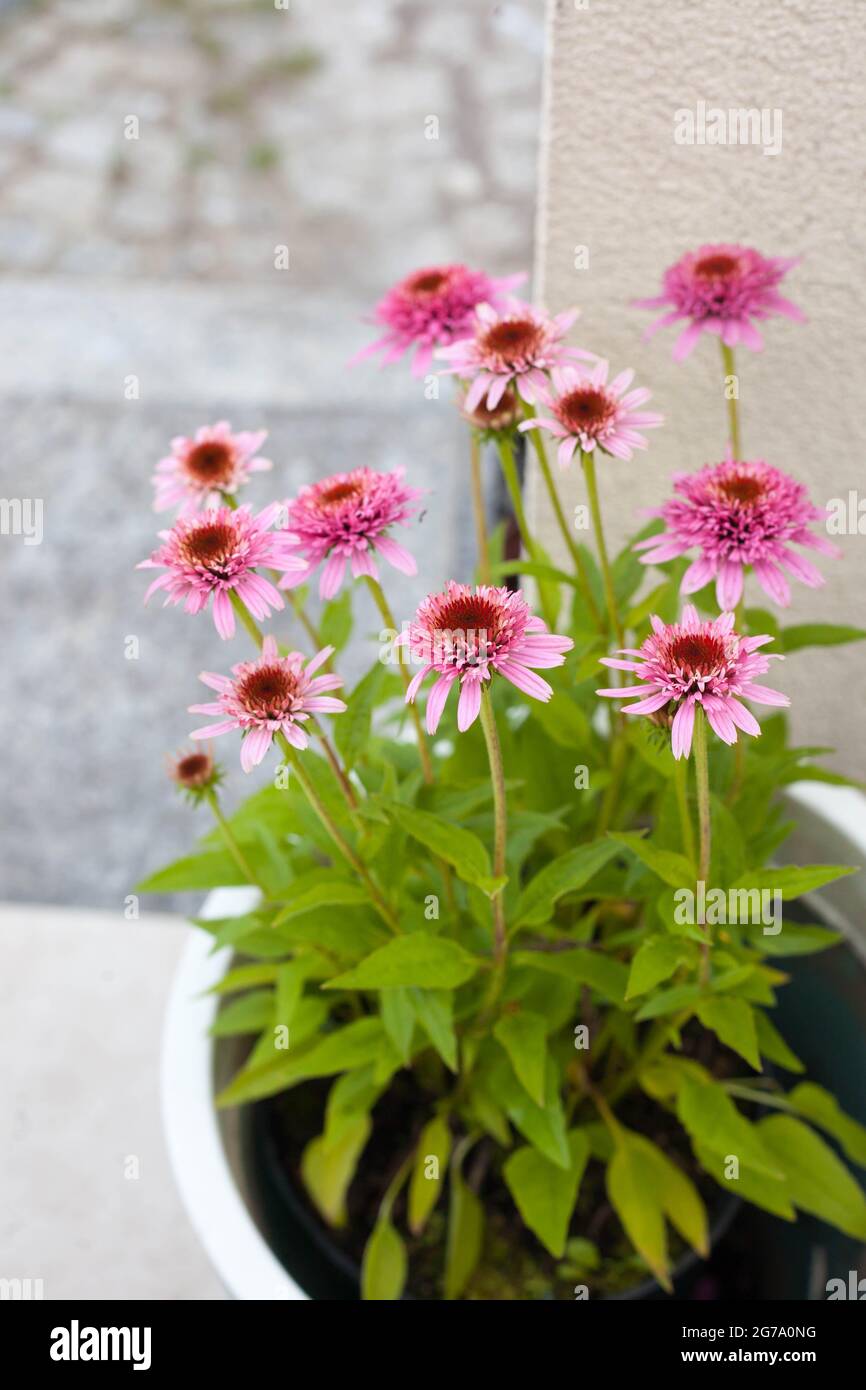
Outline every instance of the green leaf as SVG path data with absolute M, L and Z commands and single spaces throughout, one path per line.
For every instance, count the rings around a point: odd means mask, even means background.
M 637 1023 L 678 1013 L 684 1010 L 690 1010 L 705 995 L 700 985 L 681 985 L 669 988 L 652 997 L 644 1003 L 634 1016 Z
M 694 1141 L 714 1154 L 722 1156 L 735 1155 L 740 1163 L 771 1179 L 784 1180 L 784 1170 L 763 1143 L 756 1130 L 740 1113 L 721 1086 L 714 1082 L 698 1083 L 685 1078 L 680 1088 L 677 1105 L 678 1118 Z
M 373 1230 L 364 1252 L 362 1267 L 362 1299 L 366 1301 L 394 1301 L 400 1299 L 405 1285 L 408 1263 L 404 1242 L 388 1218 L 380 1218 Z
M 694 882 L 694 871 L 685 856 L 676 852 L 660 848 L 649 842 L 639 832 L 608 832 L 611 839 L 628 850 L 659 878 L 670 886 L 677 888 L 690 885 Z
M 788 1115 L 772 1115 L 758 1122 L 761 1139 L 785 1173 L 791 1197 L 797 1207 L 814 1215 L 861 1241 L 866 1240 L 866 1200 L 861 1190 L 848 1171 L 830 1148 L 801 1121 Z
M 240 870 L 231 856 L 226 851 L 208 851 L 179 859 L 141 880 L 134 890 L 139 893 L 178 892 L 246 884 L 250 881 Z
M 236 991 L 248 989 L 257 985 L 276 983 L 279 965 L 267 962 L 257 963 L 237 967 L 227 972 L 220 981 L 207 992 L 212 994 L 223 995 Z
M 560 1168 L 568 1168 L 570 1161 L 562 1104 L 559 1087 L 559 1073 L 552 1059 L 548 1057 L 546 1073 L 545 1100 L 542 1106 L 537 1105 L 518 1081 L 510 1065 L 503 1057 L 501 1066 L 493 1070 L 488 1089 L 491 1100 L 504 1107 L 511 1122 L 530 1143 Z
M 460 1297 L 473 1273 L 480 1257 L 483 1243 L 484 1223 L 484 1211 L 481 1203 L 456 1169 L 452 1168 L 450 1183 L 450 1197 L 446 1249 L 444 1292 L 445 1300 L 454 1300 Z
M 834 865 L 810 865 L 752 871 L 738 880 L 729 891 L 756 889 L 780 893 L 783 900 L 790 900 L 817 889 L 839 878 L 857 872 L 856 868 Z
M 469 831 L 428 812 L 409 807 L 397 802 L 382 803 L 392 818 L 411 836 L 440 858 L 451 864 L 463 880 L 478 887 L 491 898 L 501 889 L 505 880 L 497 880 L 492 877 L 488 852 L 481 840 Z
M 758 1009 L 754 1014 L 759 1050 L 770 1061 L 794 1072 L 801 1072 L 805 1070 L 804 1066 L 789 1047 L 770 1019 L 762 1010 Z
M 666 1291 L 673 1292 L 668 1270 L 667 1241 L 663 1208 L 653 1185 L 647 1183 L 644 1156 L 638 1146 L 629 1141 L 629 1136 L 625 1141 L 617 1144 L 606 1171 L 606 1188 L 609 1199 L 628 1237 Z
M 454 1073 L 458 1071 L 457 1040 L 453 1022 L 453 996 L 444 991 L 411 989 L 410 997 L 417 1021 L 448 1068 Z
M 747 1201 L 787 1221 L 796 1221 L 796 1212 L 790 1201 L 787 1186 L 784 1180 L 775 1180 L 754 1171 L 745 1165 L 740 1165 L 737 1178 L 729 1177 L 725 1173 L 728 1165 L 727 1156 L 714 1152 L 697 1141 L 692 1144 L 696 1157 L 703 1168 L 726 1193 L 733 1193 Z
M 741 999 L 726 997 L 715 997 L 698 1001 L 694 1010 L 701 1023 L 716 1033 L 721 1042 L 739 1054 L 757 1071 L 762 1071 L 753 1010 L 747 1002 Z
M 329 989 L 373 990 L 412 986 L 441 989 L 453 989 L 464 983 L 476 973 L 480 963 L 454 941 L 421 930 L 408 935 L 397 937 L 372 953 L 351 970 L 326 983 L 323 987 Z
M 272 989 L 251 991 L 238 999 L 234 1000 L 219 1011 L 209 1031 L 212 1036 L 222 1038 L 259 1032 L 270 1025 L 274 1015 L 274 1003 L 275 997 Z
M 368 1017 L 360 1019 L 322 1037 L 311 1045 L 295 1052 L 287 1051 L 251 1067 L 245 1067 L 217 1097 L 217 1105 L 224 1107 L 268 1096 L 308 1079 L 332 1075 L 375 1061 L 385 1036 L 379 1018 Z
M 545 1019 L 531 1012 L 522 1010 L 518 1013 L 509 1013 L 502 1016 L 494 1027 L 494 1035 L 509 1056 L 515 1073 L 531 1097 L 539 1106 L 543 1106 L 545 1097 L 547 1047 L 546 1038 L 547 1025 Z
M 628 1143 L 636 1148 L 639 1158 L 644 1160 L 647 1179 L 652 1187 L 654 1196 L 668 1219 L 683 1238 L 705 1259 L 709 1253 L 709 1239 L 707 1213 L 703 1202 L 693 1183 L 658 1147 L 642 1136 L 630 1133 Z
M 626 995 L 627 1000 L 650 990 L 673 974 L 688 954 L 682 940 L 672 936 L 658 936 L 649 938 L 642 943 L 632 960 Z
M 787 1099 L 803 1116 L 823 1129 L 837 1140 L 847 1157 L 856 1164 L 866 1167 L 866 1127 L 846 1114 L 832 1095 L 821 1087 L 811 1082 L 804 1082 L 797 1085 L 788 1095 Z
M 839 944 L 842 939 L 841 933 L 820 926 L 795 924 L 784 920 L 782 926 L 782 931 L 775 936 L 763 936 L 760 945 L 763 954 L 781 958 L 803 956 L 819 952 Z
M 346 1226 L 347 1217 L 345 1198 L 359 1159 L 369 1137 L 372 1126 L 369 1116 L 363 1113 L 341 1128 L 338 1140 L 329 1144 L 325 1135 L 314 1139 L 305 1147 L 301 1160 L 301 1174 L 305 1185 L 315 1205 L 326 1221 L 335 1228 Z
M 525 1223 L 556 1259 L 562 1258 L 565 1250 L 567 1235 L 580 1184 L 589 1156 L 589 1142 L 583 1131 L 575 1130 L 567 1135 L 571 1164 L 567 1170 L 552 1163 L 531 1146 L 519 1149 L 508 1158 L 503 1167 L 503 1176 Z
M 272 925 L 277 926 L 320 907 L 362 905 L 369 902 L 369 897 L 361 885 L 333 876 L 323 883 L 317 884 L 294 896 L 289 892 L 290 902 L 275 917 Z
M 602 839 L 572 849 L 545 866 L 521 893 L 516 912 L 516 923 L 526 926 L 539 926 L 550 920 L 555 904 L 559 898 L 584 886 L 616 853 L 616 846 Z
M 411 1059 L 411 1048 L 415 1025 L 415 1012 L 408 993 L 404 988 L 383 990 L 380 1002 L 380 1013 L 385 1031 L 405 1066 Z
M 791 626 L 781 629 L 779 636 L 782 651 L 789 653 L 807 646 L 820 646 L 837 645 L 866 639 L 866 630 L 850 626 L 812 623 Z
M 377 660 L 371 668 L 355 687 L 347 699 L 348 709 L 334 722 L 334 739 L 347 771 L 355 766 L 369 741 L 373 711 L 379 698 L 386 668 Z
M 536 970 L 560 976 L 577 984 L 586 984 L 611 1002 L 620 1005 L 624 1002 L 628 976 L 628 968 L 618 960 L 588 948 L 558 952 L 534 951 L 519 951 L 514 954 L 514 964 L 528 966 Z
M 425 1125 L 419 1138 L 409 1187 L 408 1206 L 408 1223 L 410 1231 L 416 1236 L 423 1230 L 440 1194 L 451 1151 L 451 1131 L 446 1118 L 438 1114 Z
M 338 652 L 345 646 L 351 634 L 353 625 L 352 612 L 352 586 L 348 585 L 338 598 L 331 600 L 325 605 L 319 625 L 319 636 L 323 645 L 332 645 Z

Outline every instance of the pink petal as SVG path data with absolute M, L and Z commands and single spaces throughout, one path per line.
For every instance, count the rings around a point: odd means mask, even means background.
M 481 683 L 479 679 L 465 679 L 462 684 L 458 703 L 457 718 L 458 731 L 464 732 L 469 728 L 478 716 L 480 711 L 481 693 Z

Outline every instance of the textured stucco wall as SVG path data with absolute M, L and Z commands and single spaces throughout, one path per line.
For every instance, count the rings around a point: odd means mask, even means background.
M 684 251 L 707 241 L 740 241 L 771 254 L 802 254 L 805 260 L 787 279 L 789 294 L 809 315 L 806 327 L 778 318 L 766 326 L 764 353 L 738 352 L 744 452 L 786 468 L 809 484 L 819 506 L 854 489 L 866 499 L 863 408 L 866 270 L 862 194 L 864 166 L 862 56 L 866 34 L 866 3 L 846 0 L 591 0 L 585 10 L 570 0 L 549 0 L 549 47 L 536 284 L 539 299 L 555 309 L 576 302 L 583 310 L 573 340 L 609 357 L 615 369 L 631 364 L 667 417 L 666 427 L 650 434 L 651 448 L 629 465 L 609 458 L 601 469 L 605 515 L 617 540 L 635 527 L 635 509 L 664 500 L 672 472 L 719 459 L 726 436 L 718 342 L 705 336 L 684 366 L 671 362 L 672 330 L 641 342 L 650 314 L 627 307 L 632 298 L 656 293 L 663 269 Z M 775 676 L 795 700 L 794 729 L 802 742 L 836 744 L 846 767 L 866 776 L 864 721 L 865 644 L 793 655 Z M 681 146 L 674 143 L 674 112 L 704 100 L 709 107 L 782 109 L 782 148 L 774 157 L 753 146 Z M 796 585 L 788 621 L 842 621 L 865 626 L 866 536 L 842 537 L 843 561 L 820 560 L 829 583 L 817 592 Z M 533 478 L 531 495 L 545 540 L 557 550 L 550 516 Z M 562 480 L 570 503 L 584 498 L 578 469 Z M 575 246 L 589 248 L 589 269 L 575 270 Z M 767 607 L 760 590 L 751 581 L 746 597 Z

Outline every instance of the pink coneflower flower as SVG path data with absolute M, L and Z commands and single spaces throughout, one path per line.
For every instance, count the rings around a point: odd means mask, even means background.
M 576 308 L 551 317 L 530 305 L 512 299 L 499 313 L 486 303 L 477 308 L 473 334 L 437 351 L 437 356 L 450 364 L 441 374 L 453 374 L 470 381 L 464 407 L 470 412 L 483 401 L 490 410 L 495 409 L 508 388 L 513 385 L 524 400 L 532 405 L 539 390 L 547 385 L 547 372 L 576 358 L 596 362 L 596 355 L 564 344 L 565 335 L 579 315 Z
M 703 332 L 715 333 L 729 348 L 741 344 L 753 350 L 761 350 L 764 342 L 754 323 L 778 314 L 804 322 L 803 311 L 778 293 L 778 287 L 788 271 L 799 262 L 799 258 L 765 257 L 754 249 L 737 245 L 720 244 L 704 246 L 685 255 L 664 273 L 662 295 L 633 301 L 635 307 L 654 308 L 673 306 L 650 326 L 645 335 L 649 337 L 663 327 L 684 320 L 690 321 L 676 341 L 673 352 L 675 361 L 682 361 L 689 355 Z
M 497 672 L 526 694 L 546 703 L 553 693 L 551 686 L 531 669 L 559 667 L 573 644 L 570 638 L 548 633 L 542 620 L 534 615 L 521 594 L 502 587 L 470 586 L 449 581 L 444 591 L 425 598 L 408 629 L 396 642 L 409 647 L 413 659 L 423 663 L 407 688 L 406 702 L 413 702 L 424 679 L 433 670 L 440 676 L 431 689 L 426 712 L 427 730 L 432 736 L 437 730 L 448 694 L 455 682 L 460 688 L 457 717 L 459 731 L 467 730 L 479 715 L 482 685 Z
M 158 462 L 152 481 L 155 488 L 154 511 L 161 511 L 179 506 L 179 517 L 185 518 L 197 512 L 202 506 L 209 507 L 218 505 L 221 493 L 235 495 L 252 473 L 272 469 L 271 461 L 257 455 L 267 436 L 267 431 L 232 433 L 228 421 L 221 421 L 214 425 L 201 427 L 193 437 L 178 436 L 171 440 L 171 454 Z
M 552 387 L 538 388 L 538 399 L 551 413 L 552 418 L 544 416 L 525 421 L 519 427 L 522 431 L 540 426 L 559 439 L 558 460 L 561 467 L 566 467 L 577 449 L 590 453 L 597 448 L 620 459 L 631 459 L 633 450 L 648 447 L 641 430 L 659 427 L 664 421 L 663 415 L 638 409 L 652 396 L 646 388 L 629 389 L 634 376 L 632 369 L 622 371 L 608 384 L 609 363 L 600 359 L 588 373 L 573 366 L 557 368 L 552 372 Z
M 332 674 L 317 676 L 313 674 L 333 653 L 333 646 L 322 649 L 305 666 L 302 653 L 295 651 L 281 658 L 275 639 L 269 635 L 264 640 L 260 657 L 256 661 L 239 663 L 232 667 L 232 677 L 206 672 L 200 674 L 202 682 L 218 693 L 217 701 L 190 706 L 190 712 L 218 716 L 218 723 L 193 731 L 190 738 L 201 739 L 219 736 L 238 729 L 242 731 L 241 766 L 246 773 L 262 761 L 275 735 L 281 731 L 292 747 L 306 749 L 309 739 L 302 726 L 312 714 L 333 714 L 345 711 L 346 703 L 325 694 L 342 686 L 342 678 Z
M 264 621 L 272 610 L 284 608 L 284 600 L 274 585 L 255 570 L 260 566 L 284 572 L 303 568 L 302 564 L 291 552 L 296 538 L 285 532 L 273 532 L 269 529 L 284 509 L 280 503 L 273 503 L 255 516 L 247 505 L 234 510 L 224 507 L 205 512 L 191 520 L 179 520 L 171 530 L 159 533 L 163 544 L 137 568 L 165 568 L 166 572 L 153 582 L 146 592 L 145 604 L 156 590 L 166 590 L 166 604 L 184 603 L 185 611 L 195 615 L 204 609 L 212 595 L 214 623 L 220 636 L 227 640 L 235 633 L 235 618 L 230 595 L 235 592 L 254 617 Z
M 475 308 L 484 301 L 498 308 L 507 292 L 526 279 L 524 273 L 496 279 L 461 265 L 447 265 L 417 270 L 391 289 L 375 307 L 372 320 L 386 329 L 382 337 L 356 354 L 353 363 L 383 351 L 383 366 L 400 359 L 411 347 L 416 349 L 412 367 L 413 376 L 421 376 L 428 369 L 434 349 L 446 346 L 471 332 Z
M 767 673 L 770 658 L 756 650 L 774 639 L 768 635 L 742 637 L 733 631 L 734 614 L 726 611 L 714 620 L 702 622 L 693 605 L 685 605 L 680 624 L 665 625 L 656 615 L 651 618 L 653 631 L 638 650 L 627 649 L 619 654 L 635 659 L 602 658 L 602 664 L 638 675 L 642 683 L 629 687 L 597 690 L 599 696 L 620 699 L 639 697 L 634 704 L 623 706 L 623 713 L 655 715 L 663 711 L 671 720 L 672 751 L 675 758 L 688 757 L 691 749 L 696 703 L 701 705 L 714 732 L 728 745 L 737 742 L 737 729 L 757 737 L 761 726 L 741 702 L 741 698 L 765 705 L 786 706 L 790 703 L 786 695 L 754 682 L 755 677 Z
M 776 603 L 787 607 L 791 592 L 783 568 L 812 588 L 821 586 L 825 580 L 812 563 L 789 547 L 794 543 L 835 557 L 840 553 L 827 539 L 808 530 L 809 523 L 823 518 L 825 514 L 811 504 L 806 489 L 783 472 L 760 461 L 735 461 L 730 453 L 725 461 L 689 474 L 674 474 L 673 487 L 678 495 L 652 514 L 663 517 L 668 531 L 637 543 L 635 549 L 647 551 L 640 557 L 646 564 L 663 563 L 697 547 L 701 553 L 685 572 L 680 590 L 692 594 L 715 578 L 717 603 L 721 609 L 734 609 L 743 593 L 745 567 L 750 565 L 761 587 Z
M 324 600 L 333 598 L 342 584 L 347 564 L 351 564 L 352 575 L 378 578 L 376 552 L 403 574 L 411 576 L 417 573 L 416 562 L 410 553 L 386 533 L 392 525 L 408 523 L 416 511 L 421 492 L 406 485 L 403 480 L 404 469 L 382 474 L 361 466 L 348 473 L 336 474 L 300 490 L 296 498 L 288 504 L 288 526 L 293 535 L 291 550 L 299 559 L 299 569 L 285 575 L 281 588 L 293 588 L 304 582 L 322 561 L 326 561 L 319 581 L 319 593 Z

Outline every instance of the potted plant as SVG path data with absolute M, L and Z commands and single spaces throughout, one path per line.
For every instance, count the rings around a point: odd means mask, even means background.
M 298 1283 L 284 1280 L 272 1255 L 260 1274 L 282 1296 L 526 1299 L 694 1293 L 714 1240 L 751 1208 L 786 1223 L 805 1213 L 856 1240 L 866 1239 L 866 1200 L 848 1165 L 866 1161 L 866 1131 L 812 1078 L 773 1019 L 793 957 L 811 959 L 840 939 L 830 927 L 801 920 L 798 901 L 853 872 L 846 863 L 786 864 L 784 844 L 793 827 L 780 794 L 793 781 L 845 782 L 815 765 L 816 749 L 788 746 L 783 694 L 764 677 L 786 651 L 862 638 L 858 629 L 780 624 L 775 611 L 744 606 L 744 578 L 750 573 L 779 609 L 791 600 L 786 573 L 810 585 L 822 578 L 803 550 L 833 551 L 805 489 L 780 469 L 742 450 L 735 392 L 729 391 L 729 442 L 721 460 L 675 477 L 673 497 L 619 555 L 609 556 L 595 477 L 597 464 L 625 469 L 663 417 L 645 408 L 650 393 L 590 351 L 565 344 L 575 314 L 550 315 L 512 296 L 513 284 L 450 265 L 414 273 L 376 307 L 388 360 L 413 349 L 415 370 L 453 373 L 470 441 L 467 495 L 478 537 L 477 584 L 451 579 L 397 622 L 382 583 L 382 566 L 413 575 L 416 562 L 393 528 L 413 528 L 422 499 L 405 476 L 361 467 L 323 479 L 257 513 L 237 498 L 251 472 L 265 470 L 261 435 L 233 434 L 225 422 L 175 442 L 157 472 L 157 506 L 181 509 L 146 565 L 160 570 L 151 588 L 194 615 L 209 609 L 222 639 L 249 638 L 252 650 L 201 675 L 211 698 L 190 708 L 206 718 L 171 770 L 182 791 L 215 817 L 198 851 L 144 881 L 142 892 L 246 885 L 241 900 L 217 900 L 198 922 L 215 946 L 209 999 L 195 1005 L 219 1040 L 217 1109 L 235 1117 L 236 1163 L 270 1244 Z M 685 257 L 665 277 L 666 320 L 685 319 L 679 356 L 705 332 L 719 334 L 726 382 L 735 386 L 734 346 L 758 347 L 757 321 L 794 310 L 778 289 L 791 263 L 740 247 L 711 246 Z M 517 438 L 528 435 L 570 559 L 560 569 L 539 546 L 524 513 L 514 459 Z M 523 544 L 519 559 L 502 559 L 500 536 L 488 536 L 481 499 L 482 444 L 495 442 Z M 367 586 L 383 619 L 365 675 L 347 695 L 337 670 L 356 584 Z M 211 741 L 235 739 L 246 772 L 272 761 L 271 774 L 240 807 L 224 807 Z M 591 545 L 565 519 L 547 449 L 553 438 L 559 466 L 583 469 Z M 259 1239 L 238 1201 L 198 1225 L 210 1245 Z M 262 630 L 287 599 L 306 636 L 300 651 Z M 166 1058 L 177 1160 L 184 1062 L 176 1045 Z M 316 574 L 325 609 L 318 629 L 306 609 L 306 585 Z M 200 1185 L 225 1194 L 228 1169 L 221 1159 Z M 171 1017 L 190 1016 L 188 970 Z

